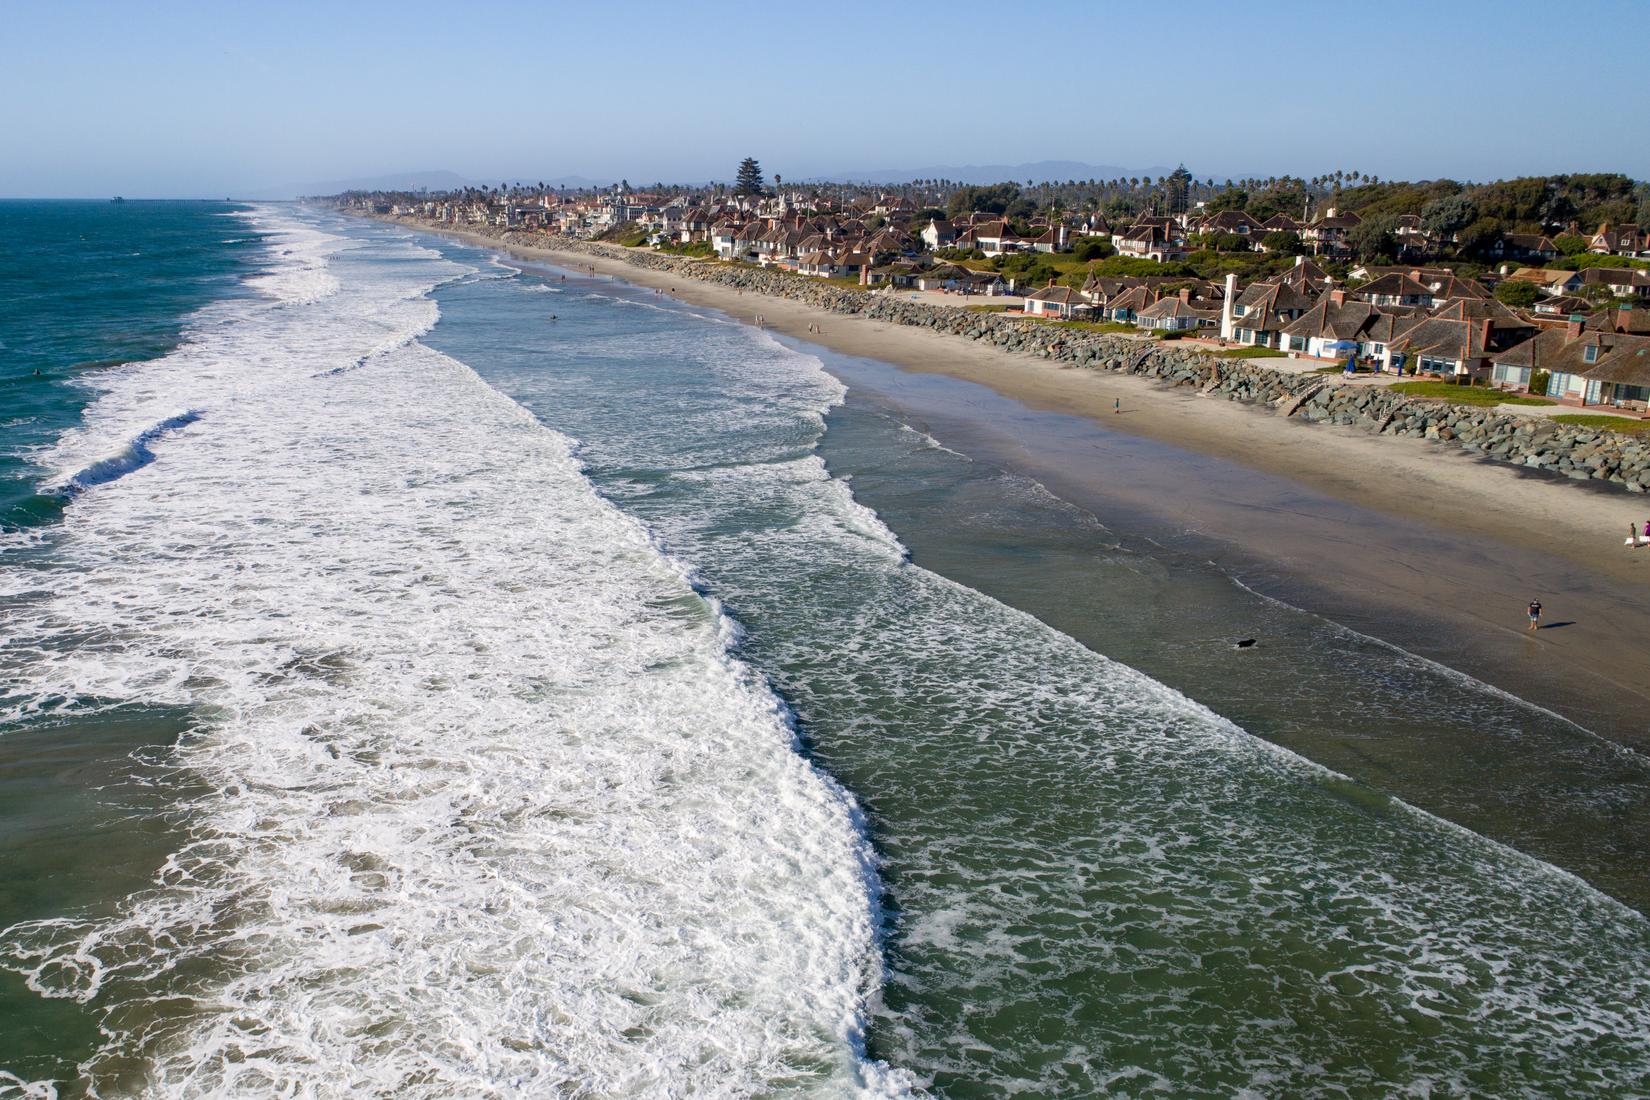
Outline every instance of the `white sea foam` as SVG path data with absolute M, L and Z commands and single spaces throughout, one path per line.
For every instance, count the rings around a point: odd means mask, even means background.
M 862 1009 L 878 986 L 872 862 L 852 800 L 799 756 L 786 711 L 752 672 L 727 654 L 734 628 L 632 521 L 594 494 L 565 440 L 417 338 L 437 317 L 426 291 L 459 271 L 400 242 L 354 243 L 263 210 L 250 218 L 269 239 L 274 269 L 256 282 L 266 298 L 210 310 L 166 360 L 105 373 L 85 423 L 47 455 L 58 488 L 145 438 L 153 459 L 84 485 L 56 538 L 59 567 L 44 575 L 0 570 L 0 594 L 20 601 L 14 641 L 1 650 L 4 717 L 147 702 L 191 706 L 200 721 L 174 762 L 208 792 L 188 805 L 192 840 L 169 860 L 155 887 L 110 916 L 64 917 L 0 931 L 0 959 L 42 996 L 80 999 L 102 1014 L 108 1041 L 83 1072 L 94 1089 L 141 1057 L 153 1095 L 732 1095 L 900 1091 L 904 1080 L 861 1056 Z M 189 412 L 164 438 L 144 434 Z

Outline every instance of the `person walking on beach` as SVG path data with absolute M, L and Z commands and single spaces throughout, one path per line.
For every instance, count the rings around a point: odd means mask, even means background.
M 1529 631 L 1536 631 L 1540 629 L 1540 619 L 1542 606 L 1539 600 L 1532 600 L 1528 607 Z
M 1114 398 L 1114 414 L 1120 413 L 1120 398 Z

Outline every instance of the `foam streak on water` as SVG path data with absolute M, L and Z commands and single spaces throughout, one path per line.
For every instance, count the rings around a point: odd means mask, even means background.
M 60 486 L 146 439 L 154 457 L 80 493 L 65 518 L 51 567 L 0 573 L 0 592 L 22 609 L 15 640 L 0 650 L 10 717 L 151 702 L 192 706 L 200 721 L 174 762 L 211 792 L 187 806 L 193 841 L 170 859 L 155 888 L 104 917 L 70 915 L 0 931 L 0 964 L 24 973 L 41 996 L 81 998 L 102 1012 L 108 1039 L 79 1086 L 170 1095 L 732 1095 L 893 1090 L 898 1083 L 859 1055 L 862 1006 L 875 998 L 874 879 L 852 800 L 805 762 L 777 700 L 725 647 L 728 626 L 634 521 L 596 497 L 565 439 L 417 338 L 437 319 L 429 289 L 466 271 L 405 240 L 346 241 L 266 210 L 254 219 L 273 239 L 263 299 L 203 317 L 190 342 L 162 362 L 108 373 L 84 425 L 46 456 Z

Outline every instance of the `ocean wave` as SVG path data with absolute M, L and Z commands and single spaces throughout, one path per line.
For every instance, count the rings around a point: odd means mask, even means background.
M 0 576 L 0 596 L 27 594 L 5 655 L 16 715 L 45 699 L 184 705 L 199 722 L 168 763 L 207 791 L 178 805 L 192 835 L 146 891 L 107 914 L 66 914 L 0 931 L 0 960 L 40 996 L 79 1000 L 103 1023 L 106 1039 L 75 1087 L 103 1088 L 137 1061 L 155 1095 L 769 1094 L 780 1089 L 888 1094 L 908 1082 L 864 1057 L 864 1011 L 878 984 L 875 864 L 855 801 L 798 754 L 793 719 L 755 671 L 729 654 L 738 628 L 661 553 L 645 529 L 595 494 L 569 441 L 414 337 L 436 318 L 422 291 L 453 273 L 446 261 L 376 255 L 392 245 L 369 239 L 361 248 L 325 252 L 335 294 L 247 303 L 160 363 L 109 372 L 83 434 L 53 452 L 65 464 L 167 401 L 201 409 L 195 429 L 168 444 L 142 474 L 78 498 L 56 540 L 61 569 Z M 266 214 L 271 234 L 303 238 Z
M 154 461 L 155 456 L 150 446 L 168 434 L 198 421 L 201 415 L 199 410 L 188 410 L 160 421 L 137 435 L 120 453 L 92 464 L 69 478 L 58 491 L 62 495 L 71 497 L 91 488 L 117 479 Z

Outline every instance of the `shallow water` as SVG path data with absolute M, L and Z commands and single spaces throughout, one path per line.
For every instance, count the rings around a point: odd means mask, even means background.
M 857 388 L 834 415 L 820 449 L 836 475 L 851 478 L 857 500 L 875 509 L 912 549 L 915 561 L 1032 614 L 1089 646 L 1174 686 L 1250 731 L 1377 789 L 1570 870 L 1643 911 L 1650 903 L 1650 766 L 1644 757 L 1558 715 L 1440 664 L 1262 593 L 1291 590 L 1293 577 L 1274 566 L 1231 560 L 1206 538 L 1183 532 L 1123 501 L 1092 492 L 1094 511 L 1068 502 L 1025 473 L 1001 465 L 1006 448 L 985 443 L 954 412 L 965 404 L 976 417 L 991 418 L 1009 402 L 970 383 L 929 376 L 910 379 L 882 363 L 827 355 L 826 364 Z M 1174 449 L 1130 440 L 1110 452 L 1105 481 L 1136 486 L 1147 477 L 1174 482 Z M 1243 471 L 1220 468 L 1213 472 L 1229 487 Z M 912 420 L 921 425 L 922 446 L 912 447 Z M 932 431 L 959 444 L 967 455 L 939 443 Z M 1234 649 L 1241 638 L 1258 639 L 1254 649 Z M 1053 424 L 1076 438 L 1083 426 Z M 1376 618 L 1367 628 L 1385 631 L 1392 623 Z M 919 416 L 912 405 L 945 412 Z

